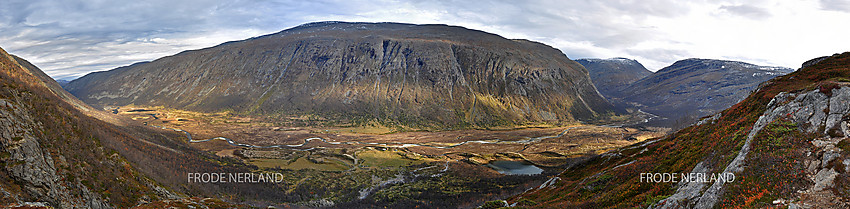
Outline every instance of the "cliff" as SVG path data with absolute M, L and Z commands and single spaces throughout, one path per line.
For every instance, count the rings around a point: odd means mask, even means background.
M 343 123 L 360 123 L 376 121 L 386 124 L 432 129 L 480 128 L 529 124 L 559 124 L 593 120 L 611 114 L 611 105 L 597 93 L 585 69 L 558 50 L 536 42 L 506 39 L 496 35 L 454 26 L 377 23 L 318 22 L 306 24 L 276 33 L 199 50 L 188 51 L 146 63 L 140 63 L 104 72 L 92 73 L 68 83 L 65 88 L 80 99 L 97 107 L 129 104 L 162 106 L 204 112 L 229 111 L 241 114 L 288 117 L 314 115 Z

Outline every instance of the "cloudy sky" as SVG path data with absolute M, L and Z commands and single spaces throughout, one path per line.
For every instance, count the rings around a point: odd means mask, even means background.
M 0 47 L 32 62 L 57 79 L 72 79 L 93 71 L 100 71 L 174 54 L 184 50 L 204 48 L 228 41 L 239 40 L 275 32 L 309 22 L 334 20 L 341 21 L 398 22 L 426 24 L 431 23 L 457 25 L 499 34 L 507 38 L 528 39 L 544 43 L 560 49 L 570 58 L 595 58 L 625 57 L 635 59 L 654 71 L 671 64 L 677 60 L 692 57 L 737 60 L 758 64 L 796 68 L 804 61 L 812 58 L 850 50 L 850 0 L 805 0 L 783 1 L 778 0 L 722 1 L 701 0 L 693 1 L 669 0 L 569 0 L 535 1 L 502 0 L 490 1 L 449 0 L 373 1 L 341 0 L 310 1 L 262 0 L 147 0 L 143 1 L 91 0 L 0 0 Z

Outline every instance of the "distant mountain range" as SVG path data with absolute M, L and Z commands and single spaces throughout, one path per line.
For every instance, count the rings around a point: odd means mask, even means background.
M 511 40 L 492 34 L 454 26 L 377 23 L 319 22 L 306 24 L 276 33 L 241 41 L 229 42 L 215 47 L 185 52 L 153 61 L 86 75 L 65 85 L 67 90 L 85 102 L 98 106 L 135 104 L 140 105 L 157 105 L 205 112 L 226 111 L 250 115 L 298 116 L 312 114 L 342 123 L 363 123 L 371 121 L 408 127 L 440 130 L 535 124 L 563 124 L 594 120 L 611 115 L 611 105 L 598 94 L 585 69 L 558 50 L 544 44 L 523 40 Z
M 603 95 L 614 103 L 623 106 L 634 107 L 666 118 L 654 121 L 651 125 L 674 126 L 681 128 L 690 124 L 700 117 L 713 114 L 730 106 L 742 100 L 757 88 L 759 84 L 772 78 L 795 71 L 789 68 L 761 66 L 735 61 L 704 59 L 687 59 L 679 61 L 654 73 L 647 75 L 647 70 L 636 61 L 620 58 L 613 59 L 590 59 L 578 60 L 587 68 L 597 87 Z
M 623 90 L 636 81 L 653 74 L 654 73 L 648 70 L 636 60 L 624 58 L 613 58 L 609 59 L 577 59 L 576 61 L 588 69 L 591 80 L 603 96 L 611 98 L 616 97 L 620 97 Z

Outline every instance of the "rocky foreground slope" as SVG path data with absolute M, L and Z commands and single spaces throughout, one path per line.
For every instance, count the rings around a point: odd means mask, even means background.
M 850 203 L 850 146 L 850 59 L 850 53 L 842 53 L 817 61 L 810 62 L 798 71 L 771 80 L 763 84 L 749 97 L 727 109 L 666 137 L 637 144 L 606 153 L 581 164 L 569 168 L 543 185 L 509 200 L 519 206 L 547 208 L 614 208 L 637 207 L 668 208 L 790 207 L 797 208 L 847 208 Z M 736 177 L 731 181 L 649 182 L 641 178 L 641 173 L 670 173 L 676 175 L 683 173 L 732 174 Z
M 108 71 L 89 74 L 65 85 L 67 90 L 85 102 L 97 106 L 122 105 L 156 105 L 204 112 L 229 111 L 240 114 L 293 117 L 313 115 L 345 123 L 360 123 L 376 121 L 386 124 L 434 129 L 505 126 L 542 123 L 555 124 L 592 120 L 610 113 L 611 105 L 597 93 L 585 69 L 558 50 L 539 43 L 523 40 L 509 40 L 496 35 L 455 26 L 376 23 L 318 22 L 303 25 L 272 34 L 241 41 L 230 42 L 211 48 L 184 52 L 147 63 L 140 63 Z
M 232 160 L 223 159 L 219 160 L 211 154 L 196 150 L 170 139 L 182 136 L 171 131 L 163 131 L 129 123 L 88 106 L 65 91 L 54 81 L 35 66 L 21 58 L 10 55 L 0 48 L 0 207 L 47 208 L 127 208 L 138 206 L 145 208 L 161 208 L 147 204 L 176 202 L 185 205 L 220 207 L 232 206 L 217 199 L 191 198 L 186 196 L 212 197 L 225 192 L 250 200 L 268 200 L 269 196 L 283 197 L 279 189 L 269 185 L 222 185 L 188 184 L 184 176 L 189 172 L 248 172 L 250 168 Z
M 120 141 L 106 142 L 102 140 L 118 140 L 122 138 L 121 134 L 109 128 L 107 124 L 84 114 L 72 103 L 66 102 L 68 94 L 63 90 L 42 72 L 24 60 L 10 55 L 0 48 L 0 121 L 0 191 L 0 203 L 3 207 L 22 206 L 50 206 L 60 208 L 105 208 L 134 206 L 143 195 L 149 200 L 158 199 L 153 184 L 127 164 L 126 160 L 103 144 L 114 145 Z

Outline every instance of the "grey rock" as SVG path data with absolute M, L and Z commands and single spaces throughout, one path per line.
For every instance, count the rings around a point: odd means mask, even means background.
M 789 203 L 788 209 L 799 209 L 802 207 L 800 207 L 796 204 L 795 203 L 791 203 L 790 205 Z
M 820 160 L 814 160 L 810 161 L 807 168 L 807 172 L 810 173 L 814 173 L 820 168 L 819 166 L 821 165 Z
M 61 178 L 56 172 L 53 160 L 49 153 L 45 153 L 42 149 L 38 139 L 33 135 L 32 130 L 42 129 L 24 109 L 11 100 L 0 99 L 2 105 L 10 108 L 0 108 L 0 130 L 0 152 L 9 153 L 9 157 L 3 160 L 12 164 L 1 169 L 14 179 L 21 183 L 22 188 L 29 194 L 37 198 L 51 203 L 54 207 L 63 208 L 112 208 L 96 195 L 90 193 L 81 183 L 77 188 L 83 188 L 81 197 L 75 197 L 64 184 Z
M 832 90 L 832 96 L 830 100 L 830 104 L 829 109 L 831 114 L 845 114 L 850 112 L 850 88 L 846 87 L 838 88 Z
M 827 165 L 833 160 L 841 156 L 841 155 L 840 151 L 835 151 L 829 150 L 824 153 L 821 162 L 821 167 L 823 168 L 827 168 Z
M 697 126 L 710 123 L 714 124 L 713 123 L 722 116 L 722 113 L 717 113 L 712 116 L 701 120 L 695 124 L 693 124 Z
M 812 191 L 821 191 L 827 188 L 830 188 L 834 186 L 834 181 L 835 177 L 839 175 L 834 169 L 830 168 L 826 169 L 821 170 L 814 176 L 815 184 L 812 188 Z
M 831 56 L 824 56 L 816 58 L 804 62 L 799 69 L 802 69 L 816 64 L 830 57 Z
M 675 208 L 694 208 L 693 202 L 694 204 L 698 199 L 706 187 L 707 183 L 698 181 L 692 182 L 686 182 L 682 181 L 677 184 L 677 189 L 676 193 L 665 199 L 660 201 L 661 205 L 654 205 L 649 208 L 658 208 L 662 209 Z M 704 164 L 706 164 L 704 161 L 699 163 L 692 169 L 691 173 L 708 173 L 711 169 Z

